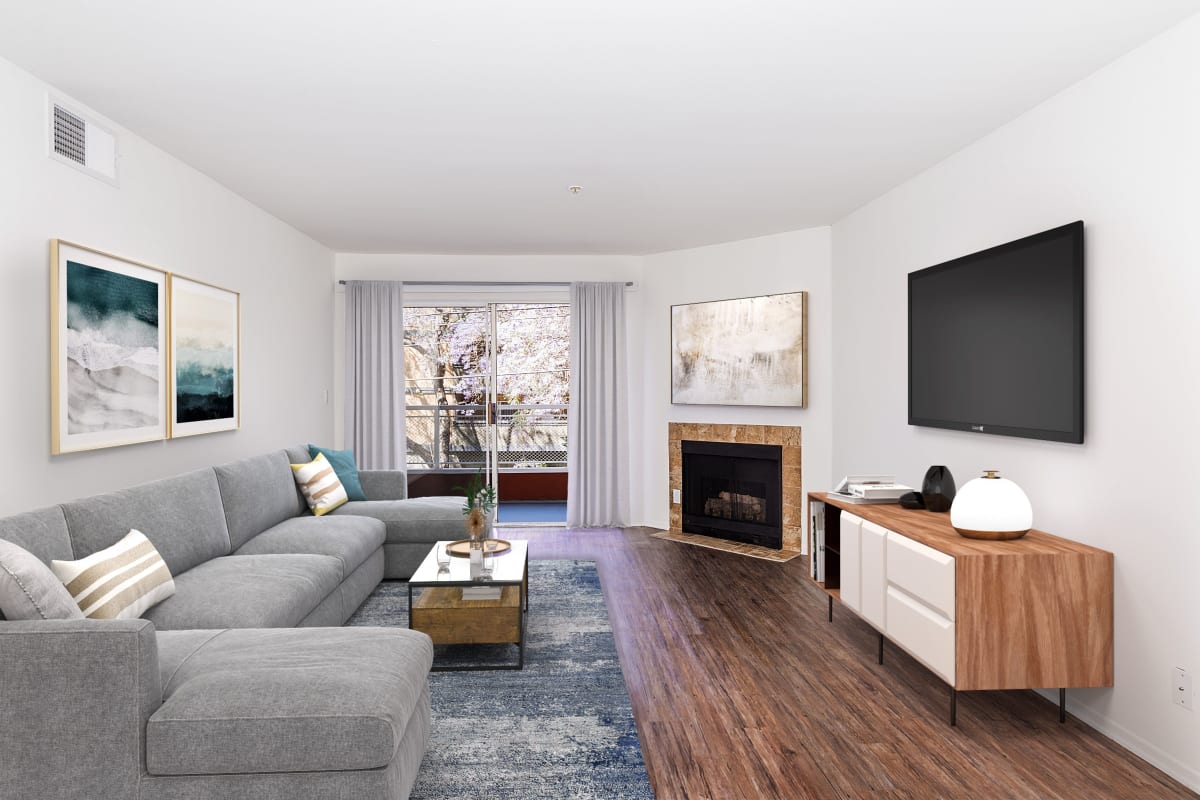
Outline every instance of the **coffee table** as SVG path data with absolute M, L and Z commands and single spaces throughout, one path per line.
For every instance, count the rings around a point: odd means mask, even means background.
M 440 540 L 429 552 L 408 582 L 409 628 L 430 634 L 435 644 L 495 644 L 512 643 L 518 645 L 518 658 L 515 664 L 493 666 L 459 667 L 434 665 L 433 671 L 488 669 L 523 669 L 525 650 L 525 614 L 528 609 L 528 541 L 510 540 L 512 546 L 509 551 L 490 557 L 491 574 L 472 577 L 469 558 L 451 557 L 448 570 L 440 571 L 436 551 L 450 542 Z M 463 587 L 501 587 L 500 599 L 463 600 Z

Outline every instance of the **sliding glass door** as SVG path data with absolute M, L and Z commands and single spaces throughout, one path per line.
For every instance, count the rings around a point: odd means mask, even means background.
M 491 303 L 479 305 L 406 307 L 405 316 L 405 350 L 407 413 L 408 466 L 416 481 L 429 483 L 429 493 L 450 493 L 453 486 L 463 486 L 473 472 L 482 470 L 498 490 L 502 501 L 497 520 L 500 524 L 529 524 L 556 521 L 548 507 L 560 493 L 565 510 L 567 409 L 569 401 L 569 307 L 564 304 L 530 303 Z

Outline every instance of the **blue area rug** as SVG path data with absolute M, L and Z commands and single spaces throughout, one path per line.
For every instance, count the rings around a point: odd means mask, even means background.
M 653 797 L 595 565 L 588 561 L 531 561 L 525 670 L 432 673 L 430 677 L 434 721 L 431 741 L 411 796 L 413 800 L 468 800 L 472 798 L 527 800 L 573 798 L 580 800 L 640 800 Z M 382 583 L 346 624 L 407 627 L 407 584 L 390 581 Z M 438 664 L 452 657 L 480 664 L 515 659 L 515 645 L 437 647 Z

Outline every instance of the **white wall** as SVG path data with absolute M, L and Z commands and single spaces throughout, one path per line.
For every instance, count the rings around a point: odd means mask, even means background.
M 642 256 L 545 256 L 381 254 L 336 254 L 334 275 L 338 280 L 479 281 L 520 281 L 623 280 L 636 282 L 627 292 L 628 339 L 630 352 L 631 518 L 635 523 L 668 528 L 667 421 L 730 422 L 803 425 L 805 485 L 821 488 L 831 481 L 832 425 L 830 233 L 822 227 L 701 248 Z M 801 409 L 670 405 L 669 312 L 671 304 L 793 291 L 809 290 L 809 408 Z M 335 428 L 341 437 L 343 301 L 340 291 L 335 299 Z M 532 289 L 507 292 L 504 296 L 541 300 L 563 299 L 566 293 Z M 473 292 L 454 295 L 460 301 L 489 299 L 489 295 Z
M 667 426 L 670 421 L 689 422 L 802 425 L 804 490 L 827 488 L 831 480 L 833 433 L 832 429 L 831 288 L 830 229 L 816 228 L 687 250 L 662 253 L 646 257 L 643 285 L 644 331 L 644 444 L 640 452 L 645 461 L 644 504 L 646 525 L 669 528 L 669 500 Z M 670 305 L 760 295 L 808 290 L 808 359 L 809 392 L 807 409 L 785 408 L 671 405 L 670 392 Z
M 917 486 L 929 464 L 947 464 L 960 484 L 992 467 L 1024 487 L 1032 500 L 1036 527 L 1110 550 L 1116 555 L 1115 688 L 1069 692 L 1071 711 L 1194 788 L 1200 788 L 1200 715 L 1171 704 L 1170 669 L 1177 664 L 1200 674 L 1200 591 L 1195 577 L 1200 558 L 1200 527 L 1191 482 L 1198 445 L 1193 423 L 1200 403 L 1200 267 L 1200 104 L 1200 18 L 1191 19 L 834 225 L 835 473 L 883 470 Z M 1069 445 L 912 427 L 906 425 L 906 276 L 908 272 L 1077 219 L 1086 224 L 1086 444 Z M 979 353 L 987 357 L 987 331 L 978 332 Z
M 343 254 L 335 256 L 335 275 L 337 280 L 464 281 L 540 281 L 553 282 L 576 281 L 632 281 L 635 285 L 626 289 L 627 343 L 629 351 L 631 378 L 629 389 L 631 452 L 636 453 L 641 434 L 643 395 L 640 383 L 641 357 L 639 344 L 643 337 L 642 258 L 637 256 L 547 255 Z M 528 287 L 508 287 L 487 291 L 455 291 L 435 293 L 429 288 L 413 287 L 406 292 L 406 303 L 418 296 L 430 302 L 566 302 L 569 296 L 566 288 Z M 334 375 L 336 388 L 334 413 L 336 436 L 340 442 L 343 432 L 344 359 L 344 294 L 339 287 L 334 303 L 335 333 Z M 643 462 L 633 457 L 628 471 L 631 491 L 631 519 L 638 522 L 644 518 L 640 493 L 635 489 L 643 484 Z
M 8 456 L 0 462 L 0 514 L 9 514 L 267 451 L 303 440 L 328 440 L 332 432 L 329 409 L 322 398 L 331 374 L 331 252 L 127 131 L 120 131 L 120 187 L 114 187 L 46 157 L 46 85 L 7 62 L 0 59 L 0 271 L 5 287 L 0 294 L 0 339 L 3 343 L 3 390 L 0 394 L 0 439 Z M 242 299 L 242 430 L 50 457 L 49 338 L 49 239 L 61 238 L 239 291 Z

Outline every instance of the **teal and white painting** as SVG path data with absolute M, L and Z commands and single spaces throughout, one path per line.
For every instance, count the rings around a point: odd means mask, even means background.
M 173 376 L 171 436 L 176 437 L 234 429 L 239 427 L 239 294 L 183 277 L 172 275 L 170 288 L 172 324 L 171 347 Z
M 53 342 L 52 389 L 52 452 L 56 454 L 161 439 L 166 437 L 166 272 L 61 241 L 52 241 Z

